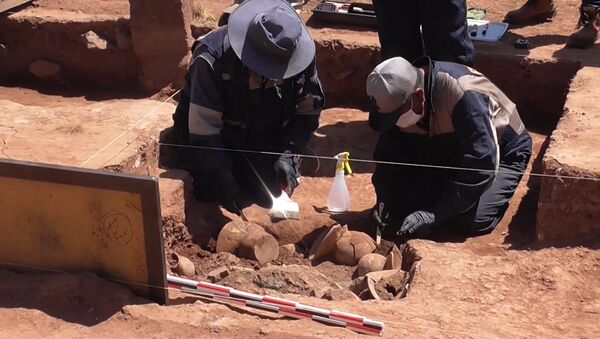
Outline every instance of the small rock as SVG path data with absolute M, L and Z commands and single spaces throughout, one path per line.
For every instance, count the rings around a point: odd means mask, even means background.
M 212 271 L 207 274 L 207 278 L 213 283 L 219 281 L 223 279 L 229 275 L 229 271 L 226 266 L 222 266 Z
M 296 245 L 294 244 L 286 244 L 288 245 L 283 245 L 279 246 L 279 258 L 293 256 L 296 252 Z
M 335 300 L 339 301 L 344 300 L 356 301 L 360 301 L 360 299 L 357 295 L 346 289 L 330 289 L 324 293 L 322 297 L 322 299 L 331 300 Z
M 173 272 L 188 277 L 195 277 L 195 267 L 192 261 L 185 257 L 177 254 L 178 253 L 173 253 L 172 258 L 174 262 Z
M 81 35 L 81 36 L 86 44 L 88 49 L 92 49 L 105 50 L 108 48 L 108 42 L 93 31 L 89 31 L 85 33 Z
M 60 78 L 61 68 L 59 64 L 52 62 L 40 59 L 33 62 L 29 67 L 29 72 L 35 76 L 43 80 L 56 80 Z

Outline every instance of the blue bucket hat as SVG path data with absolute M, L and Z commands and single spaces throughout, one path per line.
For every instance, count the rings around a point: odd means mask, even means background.
M 238 57 L 248 68 L 266 78 L 278 80 L 290 78 L 305 70 L 312 62 L 315 56 L 315 44 L 307 29 L 293 8 L 284 0 L 247 0 L 234 10 L 231 14 L 228 21 L 228 36 L 231 46 Z

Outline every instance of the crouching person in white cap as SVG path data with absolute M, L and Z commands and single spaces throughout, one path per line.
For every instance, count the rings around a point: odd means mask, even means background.
M 304 24 L 288 2 L 280 0 L 248 0 L 235 9 L 228 18 L 228 24 L 202 37 L 195 43 L 192 59 L 186 77 L 186 85 L 174 116 L 175 130 L 179 143 L 200 146 L 189 153 L 196 197 L 203 201 L 216 201 L 232 212 L 239 213 L 241 208 L 251 203 L 257 203 L 269 206 L 270 198 L 258 177 L 259 175 L 275 198 L 284 191 L 290 196 L 298 184 L 299 166 L 297 157 L 292 155 L 302 151 L 317 128 L 324 101 L 324 96 L 315 66 L 315 45 Z M 284 155 L 258 154 L 260 152 L 284 153 Z
M 404 163 L 400 165 L 378 164 L 372 179 L 377 195 L 377 204 L 373 210 L 373 215 L 384 237 L 426 237 L 441 227 L 452 227 L 467 236 L 479 235 L 491 232 L 501 220 L 529 162 L 532 146 L 532 141 L 513 102 L 485 76 L 470 67 L 450 62 L 435 62 L 427 57 L 420 58 L 412 64 L 399 56 L 380 63 L 367 78 L 366 89 L 373 105 L 369 118 L 370 127 L 382 132 L 373 157 L 380 161 Z

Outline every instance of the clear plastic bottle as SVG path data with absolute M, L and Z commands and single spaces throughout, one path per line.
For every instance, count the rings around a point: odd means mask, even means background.
M 337 162 L 334 181 L 327 200 L 327 207 L 329 211 L 336 213 L 346 212 L 349 208 L 350 204 L 350 195 L 345 180 L 345 173 L 346 169 L 351 175 L 352 173 L 349 163 L 349 152 L 343 152 L 336 155 Z

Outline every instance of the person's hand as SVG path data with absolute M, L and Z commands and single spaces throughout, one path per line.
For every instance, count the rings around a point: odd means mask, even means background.
M 436 217 L 433 213 L 425 211 L 416 211 L 406 217 L 403 222 L 397 234 L 399 236 L 406 234 L 412 234 L 420 230 L 424 230 L 429 228 L 433 226 L 436 222 Z
M 293 160 L 288 157 L 280 157 L 273 165 L 274 170 L 276 174 L 278 180 L 281 185 L 282 190 L 290 197 L 299 183 L 297 179 L 297 174 L 296 170 L 293 165 Z
M 389 214 L 390 213 L 384 212 L 384 204 L 385 203 L 381 202 L 374 207 L 373 208 L 372 213 L 372 217 L 376 223 L 377 227 L 382 231 L 387 227 Z

